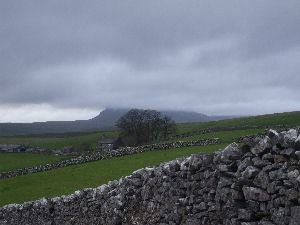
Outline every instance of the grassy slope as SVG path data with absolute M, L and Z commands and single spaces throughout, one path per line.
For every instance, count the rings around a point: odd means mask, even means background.
M 0 172 L 13 170 L 31 166 L 45 164 L 55 162 L 64 159 L 69 158 L 67 157 L 50 155 L 30 154 L 16 154 L 10 153 L 12 154 L 0 154 Z M 170 142 L 179 141 L 183 141 L 194 140 L 214 138 L 220 138 L 222 142 L 227 144 L 235 141 L 238 137 L 250 134 L 254 134 L 265 131 L 262 129 L 249 129 L 247 130 L 227 131 L 211 133 L 199 135 L 196 135 L 184 138 L 173 140 Z
M 236 142 L 237 138 L 241 137 L 242 136 L 251 135 L 264 132 L 265 129 L 246 129 L 248 130 L 243 130 L 225 131 L 217 132 L 204 134 L 196 135 L 191 136 L 183 138 L 175 139 L 171 141 L 169 141 L 167 142 L 183 141 L 199 140 L 204 139 L 216 138 L 220 138 L 222 143 L 229 143 Z
M 38 147 L 50 149 L 60 149 L 65 146 L 72 146 L 76 149 L 81 151 L 82 150 L 89 150 L 87 149 L 83 149 L 87 146 L 86 144 L 90 145 L 91 149 L 95 149 L 97 146 L 97 142 L 103 137 L 104 133 L 94 133 L 96 134 L 91 134 L 75 137 L 57 138 L 53 137 L 49 138 L 49 137 L 45 138 L 37 137 L 0 137 L 0 143 L 7 144 L 23 144 L 35 147 Z M 115 132 L 106 132 L 105 135 L 110 136 L 115 136 L 118 134 Z
M 265 115 L 248 117 L 232 119 L 218 121 L 214 121 L 201 123 L 196 123 L 178 124 L 178 133 L 183 133 L 191 131 L 204 129 L 207 128 L 218 127 L 241 126 L 247 125 L 252 126 L 264 126 L 269 125 L 267 126 L 278 125 L 290 125 L 288 126 L 300 125 L 300 111 L 295 111 L 297 112 L 278 113 L 274 114 L 269 114 Z
M 137 169 L 144 167 L 158 164 L 162 162 L 171 160 L 175 158 L 189 155 L 203 150 L 210 151 L 214 151 L 224 147 L 227 144 L 202 147 L 196 147 L 180 149 L 173 149 L 162 151 L 149 152 L 101 161 L 78 165 L 29 175 L 0 180 L 0 205 L 15 202 L 21 203 L 22 202 L 39 198 L 44 196 L 49 197 L 72 193 L 73 191 L 87 187 L 95 187 L 114 179 L 118 179 L 122 176 L 127 175 Z M 240 126 L 245 125 L 278 125 L 282 124 L 287 125 L 300 125 L 300 112 L 286 113 L 234 119 L 213 122 L 186 124 L 178 124 L 178 132 L 180 133 L 212 127 Z M 98 134 L 89 135 L 71 138 L 29 138 L 19 139 L 10 138 L 11 143 L 21 143 L 50 148 L 59 148 L 65 145 L 79 145 L 84 141 L 95 144 L 99 138 Z M 250 130 L 218 132 L 214 133 L 194 136 L 182 139 L 180 140 L 207 139 L 205 138 L 219 137 L 225 143 L 232 142 L 236 137 L 261 132 L 263 129 L 250 129 Z M 6 139 L 0 138 L 0 142 L 9 143 Z
M 56 162 L 70 158 L 70 156 L 60 156 L 52 155 L 38 154 L 18 153 L 2 153 L 4 154 L 0 154 L 0 172 L 5 172 L 18 169 L 35 166 L 38 165 L 42 165 Z
M 300 125 L 300 112 L 290 112 L 288 113 L 272 114 L 253 117 L 240 118 L 217 121 L 198 123 L 178 124 L 178 133 L 182 133 L 190 131 L 197 130 L 214 127 L 218 127 L 239 126 L 248 125 L 252 126 L 257 125 L 278 125 L 282 124 L 289 125 Z M 64 146 L 71 145 L 78 150 L 85 150 L 90 146 L 91 149 L 95 149 L 97 145 L 97 141 L 102 137 L 104 133 L 100 133 L 91 134 L 74 137 L 49 137 L 45 138 L 37 137 L 0 137 L 0 143 L 5 143 L 24 144 L 33 146 L 38 147 L 52 149 L 60 149 Z M 109 136 L 116 136 L 118 132 L 106 132 L 105 134 Z
M 151 166 L 180 157 L 187 156 L 199 152 L 212 152 L 225 147 L 225 145 L 215 145 L 211 146 L 206 146 L 186 148 L 155 151 L 132 155 L 100 161 L 77 165 L 48 171 L 41 173 L 37 173 L 0 180 L 0 207 L 6 204 L 13 203 L 21 203 L 25 201 L 34 200 L 43 197 L 48 197 L 59 196 L 65 194 L 70 194 L 76 190 L 88 187 L 96 187 L 107 182 L 130 174 L 134 171 L 140 168 Z

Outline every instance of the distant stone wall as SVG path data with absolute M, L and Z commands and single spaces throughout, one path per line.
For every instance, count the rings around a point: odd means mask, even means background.
M 276 125 L 272 126 L 240 126 L 222 127 L 217 127 L 204 129 L 192 131 L 184 133 L 169 137 L 165 139 L 161 140 L 159 140 L 159 142 L 163 141 L 174 140 L 191 136 L 209 133 L 219 132 L 224 131 L 245 130 L 250 129 L 263 129 L 278 128 L 278 129 L 282 128 L 286 129 L 291 128 L 294 126 L 280 125 Z
M 265 137 L 249 141 L 241 148 L 235 142 L 224 149 L 212 154 L 195 154 L 190 157 L 178 159 L 150 168 L 141 169 L 128 176 L 93 189 L 91 188 L 78 191 L 71 195 L 40 200 L 21 204 L 13 204 L 0 208 L 0 225 L 21 224 L 107 224 L 111 225 L 132 224 L 147 224 L 222 225 L 299 225 L 300 217 L 300 140 L 299 131 L 295 130 L 280 133 L 270 130 Z
M 133 154 L 149 151 L 160 150 L 174 148 L 178 148 L 194 146 L 202 146 L 216 144 L 220 144 L 220 139 L 216 138 L 212 139 L 203 140 L 187 141 L 181 141 L 172 143 L 148 145 L 136 147 L 130 147 L 120 148 L 116 150 L 113 150 L 107 153 L 96 152 L 96 153 L 89 155 L 82 155 L 78 157 L 51 164 L 41 165 L 36 166 L 7 172 L 0 173 L 0 179 L 23 175 L 32 173 L 45 171 L 58 168 L 64 167 L 72 165 L 80 164 L 88 162 L 101 160 Z
M 161 142 L 179 139 L 179 138 L 183 138 L 191 136 L 209 133 L 224 131 L 240 130 L 253 129 L 276 128 L 292 128 L 289 126 L 281 125 L 278 125 L 274 126 L 243 126 L 223 127 L 219 127 L 203 129 L 184 133 L 183 134 L 179 134 L 162 140 L 157 140 L 151 143 L 151 144 L 155 144 Z M 26 153 L 52 154 L 65 155 L 81 155 L 84 153 L 80 152 L 72 152 L 70 153 L 59 150 L 52 149 L 48 149 L 37 147 L 26 146 L 22 144 L 0 144 L 0 153 L 17 153 L 21 152 Z M 85 151 L 84 154 L 93 153 L 90 151 Z M 97 150 L 101 151 L 100 149 Z
M 42 154 L 47 154 L 66 155 L 79 155 L 83 153 L 75 152 L 69 152 L 63 150 L 66 148 L 70 148 L 70 146 L 66 146 L 61 150 L 49 149 L 37 147 L 28 146 L 21 144 L 0 144 L 0 153 L 23 153 Z

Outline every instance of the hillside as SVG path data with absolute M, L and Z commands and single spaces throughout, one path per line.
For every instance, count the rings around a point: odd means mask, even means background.
M 191 136 L 186 138 L 178 139 L 176 141 L 185 141 L 198 140 L 212 138 L 220 138 L 222 144 L 199 147 L 180 148 L 147 152 L 104 160 L 81 164 L 38 173 L 15 177 L 13 178 L 0 180 L 0 191 L 5 197 L 1 198 L 0 205 L 16 202 L 22 202 L 36 199 L 43 196 L 50 197 L 70 193 L 76 190 L 88 187 L 94 187 L 106 183 L 110 180 L 118 179 L 122 176 L 128 175 L 133 171 L 140 168 L 153 165 L 180 157 L 189 155 L 199 152 L 213 152 L 225 147 L 229 143 L 236 141 L 238 137 L 263 132 L 264 129 L 249 129 L 245 130 L 223 131 Z M 291 112 L 287 113 L 273 114 L 245 118 L 224 120 L 216 122 L 178 124 L 178 132 L 197 130 L 209 127 L 255 125 L 269 126 L 282 124 L 295 126 L 300 124 L 300 112 Z M 84 140 L 95 144 L 101 134 L 89 134 L 88 136 L 67 138 L 17 138 L 0 138 L 0 143 L 28 143 L 46 147 L 50 145 L 57 145 L 64 144 L 73 145 Z M 33 158 L 24 162 L 23 158 L 16 159 L 14 156 L 14 162 L 19 161 L 23 164 L 26 163 L 35 166 L 38 162 Z M 12 169 L 18 164 L 5 163 L 3 165 Z M 50 159 L 43 159 L 43 162 L 50 163 Z M 4 160 L 9 161 L 8 155 Z
M 229 119 L 218 121 L 212 121 L 204 123 L 189 123 L 179 124 L 177 125 L 178 131 L 178 133 L 183 133 L 198 130 L 209 128 L 218 127 L 222 127 L 245 126 L 274 126 L 278 125 L 295 126 L 299 126 L 300 124 L 300 111 L 296 111 L 292 112 L 289 112 L 269 114 L 261 115 L 257 116 L 253 116 L 238 118 Z
M 119 118 L 129 111 L 129 109 L 112 109 L 108 108 L 103 111 L 97 116 L 93 118 L 88 120 L 66 121 L 53 121 L 45 122 L 23 123 L 0 123 L 0 136 L 12 136 L 21 135 L 40 134 L 44 134 L 74 132 L 86 132 L 104 130 L 106 131 L 115 129 L 114 125 Z M 194 112 L 178 111 L 163 111 L 162 113 L 169 116 L 177 123 L 204 122 L 215 120 L 219 120 L 223 119 L 237 117 L 235 116 L 209 116 L 199 113 Z
M 186 111 L 175 111 L 169 110 L 167 111 L 160 111 L 161 113 L 170 117 L 177 123 L 186 123 L 203 122 L 214 121 L 238 117 L 240 116 L 209 116 L 201 113 Z M 108 108 L 92 119 L 91 121 L 93 121 L 100 126 L 105 127 L 113 127 L 117 120 L 130 110 L 131 109 L 114 109 Z

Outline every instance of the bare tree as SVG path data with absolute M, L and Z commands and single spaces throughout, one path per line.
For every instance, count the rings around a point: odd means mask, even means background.
M 175 122 L 169 117 L 163 116 L 160 112 L 153 110 L 148 110 L 132 109 L 119 119 L 116 124 L 117 127 L 121 128 L 122 131 L 119 139 L 122 139 L 122 142 L 127 145 L 134 145 L 149 142 L 154 140 L 158 140 L 159 138 L 163 138 L 167 137 L 170 133 L 175 132 Z

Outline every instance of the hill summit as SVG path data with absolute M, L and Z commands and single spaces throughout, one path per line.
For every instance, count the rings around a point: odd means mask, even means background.
M 117 120 L 130 110 L 129 108 L 118 109 L 108 108 L 99 113 L 99 115 L 91 119 L 87 120 L 65 121 L 51 121 L 45 122 L 23 123 L 0 123 L 0 136 L 13 136 L 20 135 L 43 134 L 75 132 L 83 132 L 100 130 L 108 130 L 115 129 L 115 124 Z M 177 123 L 205 122 L 209 121 L 226 119 L 231 118 L 238 117 L 236 116 L 207 116 L 207 115 L 195 112 L 181 111 L 160 111 L 165 115 L 170 117 Z
M 159 111 L 163 114 L 170 117 L 177 123 L 184 123 L 201 122 L 205 122 L 219 120 L 240 117 L 238 116 L 210 116 L 200 113 L 188 111 L 179 111 L 169 110 L 165 110 L 163 111 Z M 129 108 L 118 109 L 108 108 L 103 111 L 97 116 L 90 120 L 97 122 L 101 127 L 111 127 L 115 125 L 116 121 L 130 110 Z

